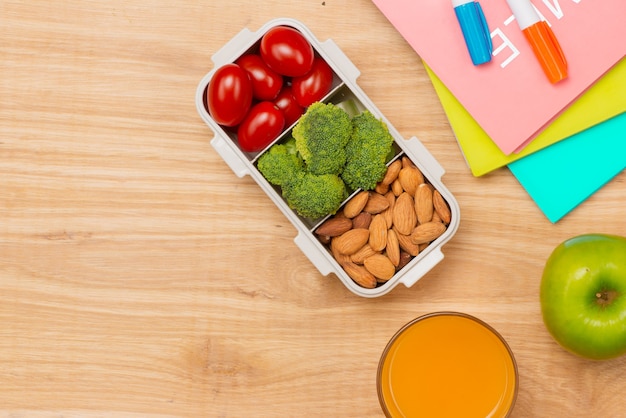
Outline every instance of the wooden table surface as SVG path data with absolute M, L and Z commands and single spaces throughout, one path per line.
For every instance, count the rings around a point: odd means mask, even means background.
M 622 173 L 556 225 L 548 221 L 506 168 L 477 179 L 469 171 L 418 56 L 369 0 L 259 1 L 27 1 L 4 0 L 0 6 L 0 416 L 13 417 L 380 417 L 375 378 L 379 357 L 390 337 L 407 321 L 426 313 L 448 309 L 472 314 L 491 324 L 507 339 L 518 361 L 520 389 L 513 417 L 626 417 L 626 357 L 605 362 L 586 361 L 563 351 L 548 334 L 542 322 L 537 291 L 545 260 L 559 242 L 584 232 L 626 233 L 626 175 Z M 358 83 L 404 137 L 417 136 L 447 171 L 443 180 L 460 204 L 462 220 L 456 236 L 443 248 L 446 259 L 410 289 L 401 285 L 385 296 L 370 300 L 353 295 L 333 276 L 323 277 L 293 243 L 296 230 L 250 177 L 237 178 L 209 144 L 213 134 L 196 112 L 194 98 L 197 83 L 212 68 L 211 55 L 244 27 L 255 30 L 275 17 L 292 17 L 305 23 L 321 41 L 331 37 L 362 72 Z

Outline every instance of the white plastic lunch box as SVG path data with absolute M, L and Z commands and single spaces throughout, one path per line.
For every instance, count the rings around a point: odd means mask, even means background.
M 210 142 L 213 147 L 238 177 L 251 176 L 296 228 L 297 232 L 294 242 L 324 276 L 334 273 L 350 291 L 359 296 L 371 298 L 381 296 L 389 292 L 400 283 L 409 288 L 413 285 L 444 258 L 441 248 L 457 231 L 460 219 L 458 203 L 441 181 L 444 171 L 441 166 L 417 138 L 404 139 L 381 113 L 355 81 L 361 73 L 331 39 L 321 42 L 317 40 L 309 29 L 299 21 L 288 18 L 280 18 L 269 21 L 256 32 L 244 29 L 212 56 L 214 68 L 204 76 L 197 87 L 196 96 L 196 106 L 201 117 L 214 132 L 215 136 Z M 268 182 L 256 168 L 255 163 L 266 149 L 255 153 L 244 152 L 238 147 L 236 134 L 223 128 L 213 120 L 207 109 L 205 102 L 207 88 L 215 71 L 221 66 L 235 61 L 244 54 L 255 49 L 265 33 L 274 26 L 288 26 L 300 31 L 311 44 L 316 54 L 324 59 L 334 72 L 332 89 L 321 102 L 337 103 L 351 98 L 361 109 L 366 109 L 387 124 L 390 133 L 395 141 L 396 158 L 407 156 L 422 172 L 424 176 L 441 194 L 448 204 L 451 214 L 451 220 L 445 232 L 395 274 L 391 279 L 375 288 L 370 289 L 362 287 L 352 280 L 332 255 L 328 248 L 320 242 L 313 231 L 327 218 L 313 220 L 304 218 L 295 213 L 284 200 L 279 189 Z M 279 142 L 291 132 L 289 127 L 274 143 Z

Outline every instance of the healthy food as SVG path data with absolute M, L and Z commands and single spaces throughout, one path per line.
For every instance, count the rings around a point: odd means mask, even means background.
M 245 70 L 251 79 L 253 91 L 253 97 L 258 100 L 273 100 L 277 97 L 283 86 L 284 81 L 283 76 L 270 69 L 260 56 L 256 54 L 246 54 L 239 58 L 235 63 Z
M 304 172 L 304 163 L 302 159 L 298 154 L 296 147 L 295 140 L 291 138 L 282 144 L 275 144 L 259 158 L 257 167 L 266 179 L 271 183 L 278 186 L 283 186 L 303 172 Z
M 252 107 L 237 129 L 238 142 L 241 149 L 248 152 L 254 152 L 262 150 L 280 135 L 285 125 L 285 115 L 272 102 L 264 101 L 256 104 Z
M 285 144 L 275 144 L 258 159 L 257 168 L 270 183 L 281 187 L 283 197 L 289 206 L 302 216 L 315 219 L 336 211 L 347 196 L 345 185 L 339 176 L 335 174 L 316 174 L 307 170 L 305 163 L 297 151 L 295 139 L 291 138 Z
M 233 127 L 238 125 L 246 116 L 250 108 L 253 96 L 252 83 L 246 72 L 239 66 L 235 64 L 227 64 L 217 69 L 208 87 L 207 95 L 208 111 L 216 122 L 221 125 L 228 127 Z
M 323 174 L 319 175 L 308 172 L 303 172 L 298 174 L 296 178 L 283 185 L 282 190 L 283 196 L 290 207 L 294 209 L 303 216 L 314 219 L 329 213 L 334 213 L 341 203 L 346 197 L 346 190 L 343 182 L 340 177 L 334 174 Z
M 236 133 L 239 146 L 244 152 L 257 152 L 262 150 L 275 140 L 287 128 L 292 126 L 304 113 L 310 105 L 323 99 L 331 90 L 334 74 L 328 63 L 317 55 L 309 41 L 296 29 L 286 26 L 277 26 L 267 31 L 258 44 L 235 61 L 218 68 L 210 81 L 207 89 L 206 106 L 213 120 L 232 133 Z M 276 113 L 282 113 L 282 118 L 278 117 Z
M 333 77 L 333 72 L 329 65 L 321 57 L 316 57 L 313 62 L 311 69 L 303 76 L 292 78 L 292 84 L 293 94 L 296 101 L 301 107 L 307 107 L 316 102 L 321 100 L 331 89 Z
M 351 137 L 346 147 L 346 157 L 347 161 L 342 173 L 342 177 L 350 189 L 373 189 L 378 181 L 382 179 L 386 171 L 386 163 L 389 159 L 392 148 L 393 138 L 389 132 L 387 126 L 380 120 L 374 117 L 368 110 L 352 118 L 353 131 Z
M 349 190 L 366 189 L 374 188 L 377 182 L 382 179 L 386 171 L 386 161 L 391 157 L 393 140 L 386 125 L 367 110 L 352 118 L 344 109 L 331 103 L 325 104 L 317 102 L 308 108 L 293 129 L 293 135 L 296 140 L 296 147 L 306 163 L 309 170 L 317 174 L 331 173 L 340 175 Z
M 377 377 L 377 388 L 381 405 L 387 417 L 508 417 L 516 402 L 518 391 L 518 372 L 516 362 L 512 352 L 501 336 L 487 324 L 474 317 L 452 312 L 426 314 L 414 320 L 398 331 L 387 345 L 379 362 Z
M 285 20 L 279 26 L 269 27 L 257 38 L 248 43 L 225 66 L 223 61 L 204 78 L 196 93 L 199 113 L 216 134 L 212 144 L 237 175 L 250 174 L 294 223 L 303 232 L 296 241 L 315 264 L 324 274 L 329 260 L 344 283 L 357 294 L 376 295 L 350 283 L 344 271 L 330 258 L 331 254 L 355 282 L 366 288 L 383 286 L 379 291 L 386 292 L 396 280 L 387 287 L 381 283 L 402 277 L 396 273 L 407 265 L 411 266 L 426 256 L 426 270 L 439 252 L 431 250 L 419 255 L 431 240 L 444 241 L 436 237 L 451 224 L 455 228 L 458 221 L 443 198 L 408 159 L 410 153 L 388 128 L 385 119 L 377 114 L 366 97 L 351 78 L 344 78 L 341 70 L 347 62 L 331 44 L 328 49 L 307 36 L 308 31 Z M 432 208 L 416 208 L 414 200 L 427 200 Z M 407 275 L 403 282 L 408 285 L 419 277 Z M 423 186 L 417 198 L 418 186 L 423 183 L 430 185 L 425 191 Z M 216 62 L 226 54 L 220 52 L 213 58 Z M 428 225 L 429 219 L 442 225 Z M 239 47 L 231 42 L 227 49 Z
M 540 302 L 544 322 L 549 332 L 559 344 L 569 351 L 582 357 L 599 360 L 613 358 L 626 354 L 626 237 L 603 234 L 585 234 L 568 239 L 556 247 L 548 258 L 543 272 L 540 290 Z
M 273 70 L 280 74 L 290 77 L 297 77 L 305 75 L 311 69 L 315 54 L 311 44 L 299 31 L 293 28 L 284 26 L 278 26 L 269 30 L 262 38 L 260 44 L 260 52 L 261 56 L 267 65 Z
M 359 285 L 365 288 L 373 288 L 385 283 L 422 251 L 445 232 L 451 220 L 450 208 L 441 195 L 424 177 L 421 172 L 408 157 L 404 156 L 389 164 L 379 181 L 369 190 L 362 190 L 354 194 L 335 215 L 324 221 L 315 231 L 319 239 L 329 250 L 348 275 Z
M 316 102 L 311 105 L 293 128 L 291 138 L 282 144 L 275 144 L 258 159 L 257 167 L 263 176 L 273 185 L 280 186 L 282 195 L 288 205 L 300 215 L 312 219 L 317 219 L 336 212 L 347 197 L 349 192 L 360 185 L 374 185 L 385 176 L 385 160 L 391 154 L 393 140 L 384 124 L 367 111 L 353 118 L 343 109 L 331 103 Z M 363 164 L 365 167 L 356 167 L 354 163 Z M 365 151 L 358 149 L 365 146 Z M 382 172 L 378 167 L 382 164 Z M 385 204 L 389 203 L 383 198 Z M 368 169 L 374 170 L 373 174 Z
M 305 111 L 305 108 L 299 105 L 294 96 L 291 85 L 283 85 L 283 87 L 276 98 L 274 99 L 274 103 L 283 113 L 285 117 L 285 127 L 289 127 L 299 119 Z
M 350 140 L 352 133 L 352 123 L 348 114 L 340 108 L 331 103 L 325 104 L 318 102 L 308 108 L 306 112 L 300 119 L 293 129 L 292 134 L 296 141 L 297 150 L 305 162 L 309 171 L 315 174 L 340 174 L 346 162 L 346 146 Z

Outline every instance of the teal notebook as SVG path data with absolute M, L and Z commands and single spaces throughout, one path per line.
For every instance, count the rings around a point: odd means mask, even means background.
M 567 214 L 626 168 L 626 113 L 621 114 L 541 150 L 509 164 L 510 170 L 551 222 L 555 223 Z

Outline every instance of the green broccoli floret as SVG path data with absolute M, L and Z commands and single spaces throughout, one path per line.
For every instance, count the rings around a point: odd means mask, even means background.
M 295 147 L 295 140 L 292 138 L 283 144 L 275 144 L 259 158 L 257 166 L 259 170 L 268 181 L 274 185 L 281 186 L 295 177 L 304 170 L 304 164 Z
M 313 219 L 336 213 L 344 199 L 348 196 L 344 183 L 338 175 L 334 174 L 328 174 L 318 175 L 307 172 L 303 172 L 293 180 L 287 183 L 282 188 L 282 194 L 289 206 L 302 216 Z
M 351 119 L 347 112 L 331 103 L 325 104 L 317 102 L 310 106 L 294 127 L 292 132 L 298 151 L 305 162 L 308 171 L 314 174 L 340 174 L 346 162 L 346 152 L 345 148 L 350 138 L 352 131 Z
M 370 190 L 375 188 L 377 182 L 381 181 L 386 171 L 386 162 L 392 149 L 393 139 L 385 123 L 366 110 L 352 119 L 353 131 L 351 138 L 346 147 L 346 154 L 347 162 L 341 176 L 347 186 L 353 190 L 359 189 Z
M 310 106 L 291 131 L 293 138 L 282 144 L 274 145 L 258 159 L 257 168 L 269 182 L 280 187 L 282 195 L 289 207 L 301 216 L 312 219 L 317 219 L 327 215 L 336 213 L 347 196 L 349 190 L 363 189 L 368 190 L 374 189 L 377 182 L 382 179 L 386 171 L 386 162 L 393 153 L 393 139 L 383 121 L 378 119 L 367 110 L 353 117 L 341 107 L 331 103 L 325 104 L 317 102 Z

